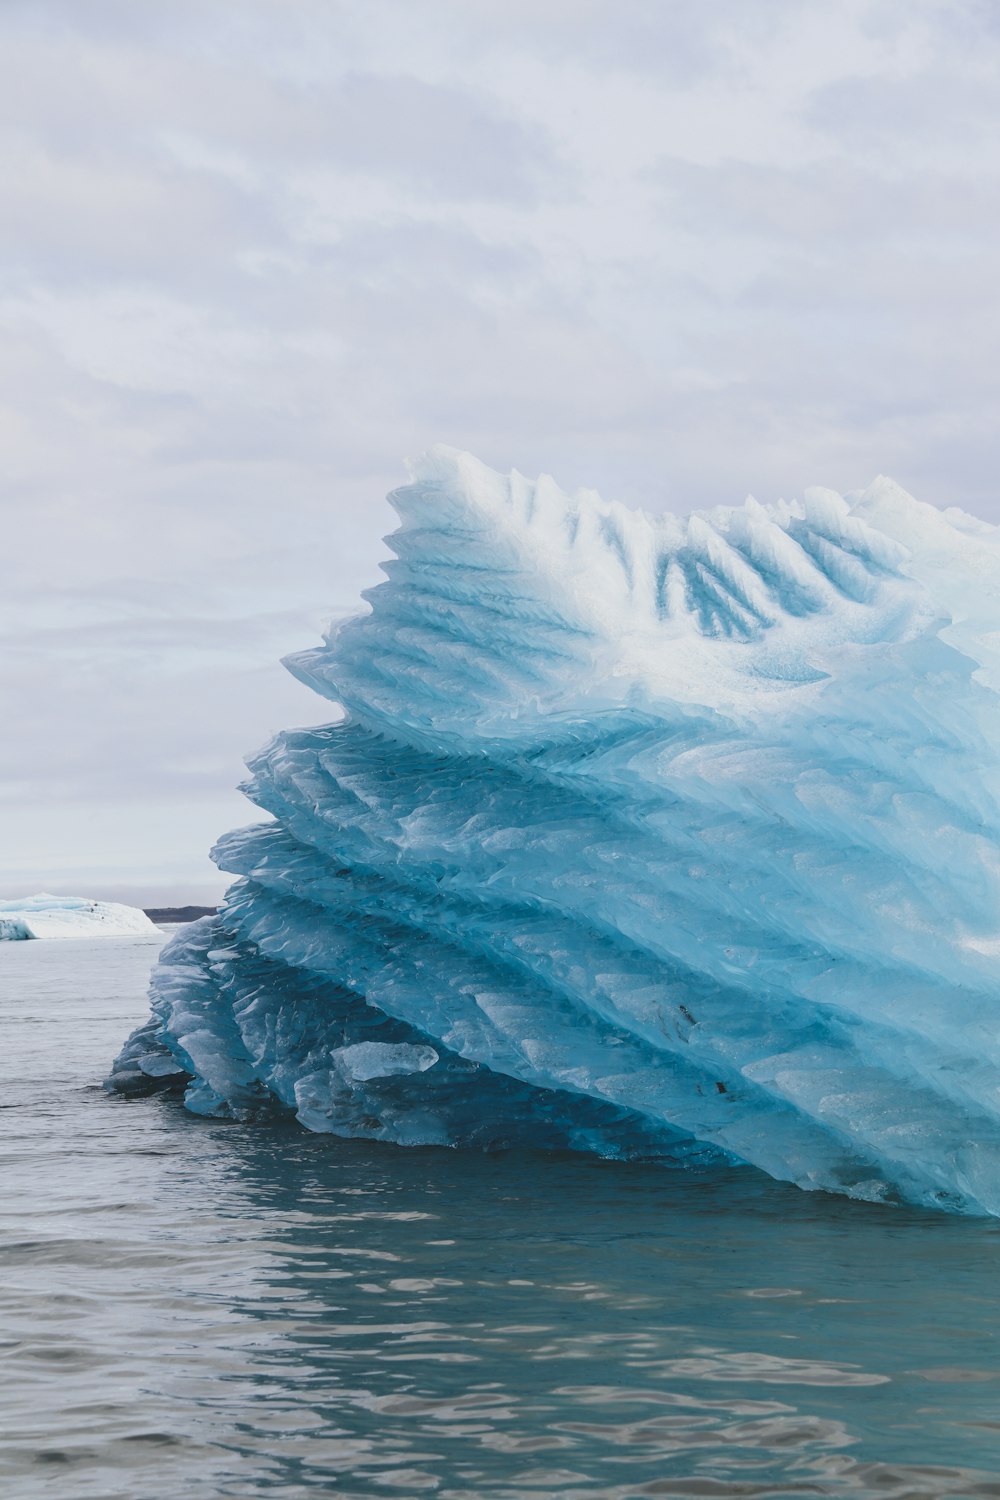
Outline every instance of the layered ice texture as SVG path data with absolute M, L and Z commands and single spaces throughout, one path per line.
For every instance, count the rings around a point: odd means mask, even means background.
M 653 517 L 513 474 L 507 479 L 454 450 L 434 449 L 392 499 L 402 522 L 369 610 L 287 665 L 339 709 L 335 723 L 281 734 L 253 760 L 246 794 L 275 820 L 227 835 L 214 858 L 237 878 L 218 917 L 195 923 L 165 949 L 153 980 L 153 1018 L 127 1044 L 109 1084 L 127 1091 L 184 1083 L 190 1109 L 212 1115 L 288 1109 L 311 1129 L 404 1143 L 495 1146 L 517 1143 L 686 1162 L 749 1163 L 779 1179 L 871 1200 L 903 1199 L 962 1212 L 1000 1212 L 1000 532 L 958 511 L 938 512 L 883 479 L 859 496 L 809 490 L 802 501 Z
M 160 932 L 143 910 L 123 904 L 102 902 L 83 897 L 55 895 L 40 893 L 34 896 L 0 902 L 0 940 L 54 939 L 102 937 L 160 937 Z

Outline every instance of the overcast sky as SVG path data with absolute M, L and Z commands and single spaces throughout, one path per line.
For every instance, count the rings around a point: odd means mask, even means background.
M 327 709 L 276 664 L 375 583 L 403 458 L 438 440 L 470 448 L 485 460 L 656 509 L 791 496 L 813 483 L 852 490 L 885 471 L 921 498 L 999 520 L 1000 6 L 990 0 L 275 0 L 0 0 L 0 429 L 3 457 L 0 550 L 0 895 L 47 889 L 143 901 L 216 898 L 224 886 L 205 856 L 216 835 L 255 816 L 235 791 L 243 756 L 283 725 L 322 721 Z

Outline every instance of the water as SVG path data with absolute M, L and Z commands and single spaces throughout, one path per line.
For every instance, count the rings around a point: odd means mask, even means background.
M 489 1157 L 338 1142 L 289 1127 L 247 1127 L 195 1120 L 172 1101 L 110 1099 L 96 1086 L 123 1036 L 145 1014 L 144 985 L 156 945 L 111 940 L 0 944 L 3 1099 L 0 1302 L 4 1493 L 18 1500 L 151 1500 L 218 1497 L 531 1497 L 1000 1496 L 1000 1224 L 858 1205 L 780 1187 L 747 1172 L 719 1179 L 540 1154 Z

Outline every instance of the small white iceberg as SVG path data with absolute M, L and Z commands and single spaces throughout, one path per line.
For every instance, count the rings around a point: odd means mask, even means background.
M 102 902 L 78 896 L 55 896 L 45 892 L 33 896 L 0 902 L 0 941 L 9 940 L 98 937 L 158 937 L 162 934 L 143 910 L 123 904 Z

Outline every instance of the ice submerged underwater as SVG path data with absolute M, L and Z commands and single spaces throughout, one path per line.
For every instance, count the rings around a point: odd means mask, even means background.
M 189 1110 L 220 1117 L 291 1110 L 308 1129 L 406 1144 L 571 1149 L 676 1163 L 746 1163 L 806 1189 L 1000 1215 L 1000 528 L 915 501 L 888 479 L 848 498 L 817 488 L 801 501 L 654 517 L 516 474 L 503 478 L 464 453 L 435 448 L 391 499 L 402 521 L 369 610 L 286 664 L 305 683 L 340 706 L 337 722 L 281 734 L 251 761 L 247 795 L 275 819 L 224 836 L 212 855 L 236 879 L 218 915 L 192 924 L 165 948 L 152 980 L 152 1019 L 128 1040 L 107 1086 L 128 1094 L 183 1086 Z

